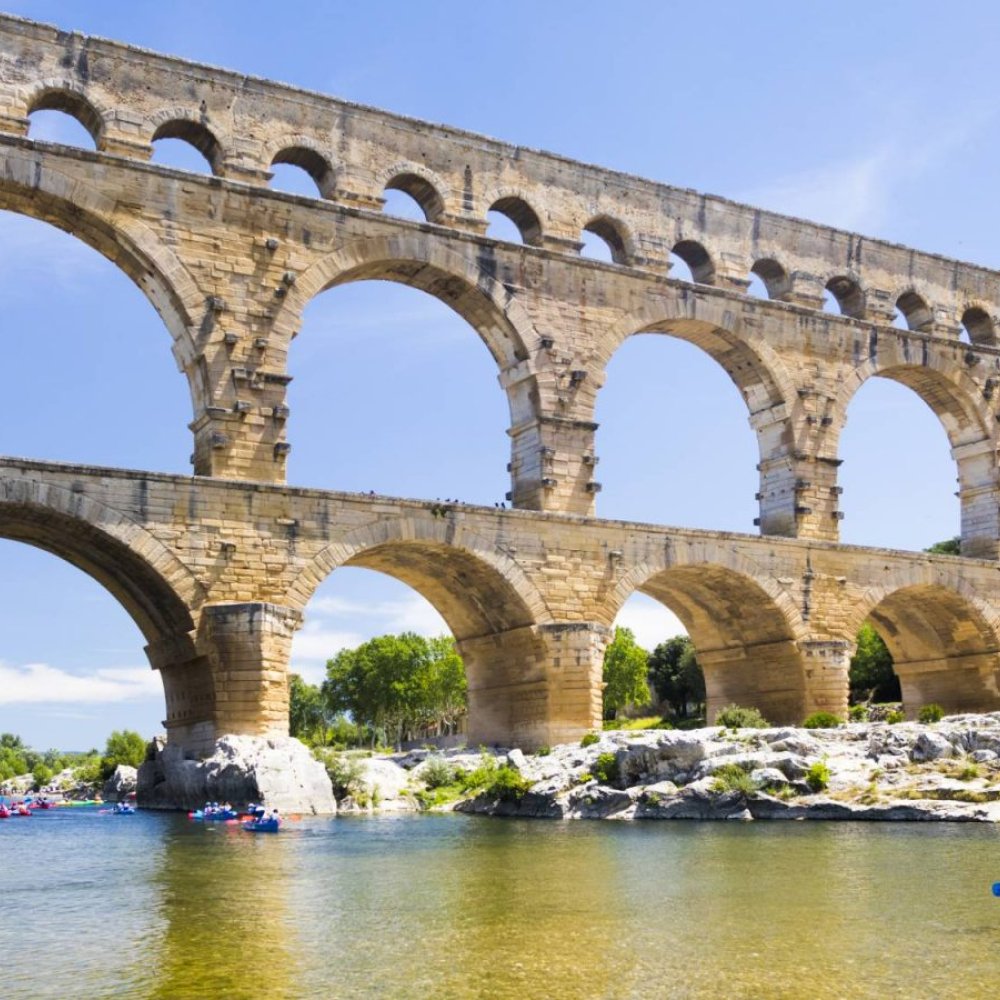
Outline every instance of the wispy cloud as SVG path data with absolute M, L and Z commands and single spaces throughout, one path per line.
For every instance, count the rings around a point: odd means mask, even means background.
M 0 662 L 0 704 L 60 704 L 111 703 L 163 696 L 162 681 L 156 672 L 146 667 L 117 667 L 101 668 L 88 675 L 78 675 L 44 663 L 13 665 Z

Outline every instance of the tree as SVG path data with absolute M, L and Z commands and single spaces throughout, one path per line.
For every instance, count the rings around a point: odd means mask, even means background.
M 420 731 L 437 726 L 452 726 L 466 709 L 466 692 L 464 666 L 450 638 L 428 640 L 412 632 L 377 637 L 352 650 L 344 650 L 327 663 L 327 678 L 321 689 L 328 709 L 333 712 L 348 712 L 355 722 L 371 727 L 374 733 L 380 731 L 398 743 Z
M 319 687 L 305 682 L 299 674 L 289 674 L 288 686 L 289 696 L 289 727 L 290 735 L 310 745 L 325 743 L 325 732 L 327 720 L 327 707 Z
M 0 737 L 0 782 L 28 773 L 32 769 L 27 757 L 29 752 L 21 738 L 11 733 L 2 733 Z
M 865 621 L 858 633 L 856 652 L 851 661 L 849 671 L 849 681 L 851 700 L 855 702 L 869 700 L 881 702 L 902 700 L 899 681 L 893 670 L 893 658 L 884 642 L 870 623 Z
M 626 628 L 616 627 L 614 636 L 605 653 L 603 668 L 604 691 L 603 697 L 604 718 L 617 718 L 617 712 L 628 705 L 645 705 L 650 703 L 651 699 L 647 678 L 648 670 L 648 654 L 636 642 L 633 632 Z
M 961 539 L 959 535 L 949 539 L 937 542 L 924 550 L 925 552 L 935 554 L 961 555 Z
M 688 636 L 675 636 L 658 645 L 649 657 L 649 679 L 661 701 L 666 701 L 675 715 L 680 718 L 689 718 L 693 706 L 696 711 L 705 701 L 705 682 L 703 672 L 698 664 L 694 647 Z
M 137 732 L 126 730 L 119 731 L 115 730 L 107 739 L 105 751 L 101 761 L 102 778 L 106 779 L 112 775 L 119 764 L 138 768 L 146 757 L 146 740 Z

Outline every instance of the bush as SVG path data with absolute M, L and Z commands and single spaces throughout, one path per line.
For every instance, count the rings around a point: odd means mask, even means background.
M 606 752 L 600 754 L 594 764 L 593 769 L 593 773 L 602 784 L 612 784 L 618 781 L 619 777 L 619 769 L 618 760 L 616 754 L 611 752 Z
M 848 716 L 850 722 L 863 722 L 868 721 L 869 717 L 868 704 L 859 704 L 850 706 Z
M 891 725 L 900 723 L 905 721 L 905 713 L 901 710 L 891 710 L 885 715 L 885 722 Z
M 595 732 L 589 732 L 580 740 L 581 747 L 585 748 L 600 742 L 600 735 Z
M 737 792 L 745 796 L 752 794 L 757 790 L 748 772 L 736 764 L 728 763 L 720 766 L 714 773 L 714 779 L 713 790 L 720 793 L 731 792 Z
M 935 703 L 931 703 L 920 708 L 918 715 L 918 722 L 926 724 L 938 723 L 944 717 L 944 711 L 942 707 Z
M 981 775 L 978 766 L 974 763 L 970 763 L 961 769 L 956 776 L 958 780 L 965 781 L 975 780 Z
M 429 790 L 444 787 L 456 782 L 456 773 L 455 768 L 448 764 L 442 757 L 429 757 L 421 770 L 420 776 Z
M 831 774 L 828 765 L 822 761 L 818 761 L 811 765 L 806 773 L 805 778 L 807 784 L 813 792 L 818 792 L 827 788 Z
M 348 796 L 356 797 L 365 795 L 367 791 L 363 784 L 364 765 L 362 759 L 336 753 L 329 753 L 319 756 L 330 778 L 335 798 L 339 800 Z
M 733 704 L 719 710 L 716 715 L 715 724 L 731 729 L 746 728 L 754 728 L 759 729 L 770 728 L 770 724 L 757 709 L 738 706 Z
M 542 745 L 537 748 L 535 752 L 535 756 L 539 757 L 543 757 L 547 756 L 551 754 L 551 747 L 548 745 Z
M 507 801 L 517 801 L 527 793 L 533 783 L 508 764 L 495 769 L 491 779 L 483 790 L 485 794 Z
M 834 714 L 826 711 L 819 711 L 813 713 L 804 720 L 803 727 L 809 729 L 818 729 L 835 728 L 842 724 L 843 720 Z

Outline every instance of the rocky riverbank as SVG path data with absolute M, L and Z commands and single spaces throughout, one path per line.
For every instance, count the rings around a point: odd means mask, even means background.
M 794 728 L 621 731 L 599 733 L 595 743 L 558 746 L 543 755 L 526 755 L 517 750 L 416 752 L 375 756 L 339 755 L 331 773 L 341 775 L 341 785 L 334 781 L 341 812 L 448 809 L 493 815 L 565 819 L 787 819 L 1000 821 L 1000 714 L 951 716 L 934 725 L 861 723 L 820 730 Z

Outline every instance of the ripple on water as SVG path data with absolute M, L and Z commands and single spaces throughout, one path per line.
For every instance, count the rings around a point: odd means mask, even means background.
M 252 836 L 233 826 L 204 826 L 175 815 L 116 817 L 73 808 L 0 824 L 0 863 L 8 902 L 0 911 L 0 939 L 5 997 L 237 998 L 241 997 L 536 998 L 761 997 L 776 998 L 993 997 L 1000 933 L 1000 903 L 989 890 L 1000 874 L 997 832 L 990 827 L 958 825 L 845 824 L 551 823 L 450 816 L 302 820 L 275 837 Z

